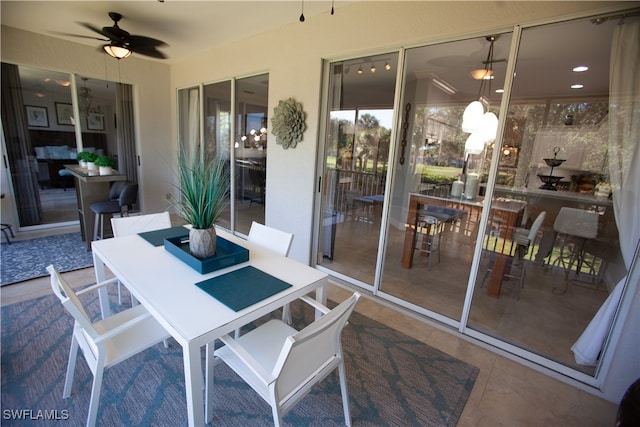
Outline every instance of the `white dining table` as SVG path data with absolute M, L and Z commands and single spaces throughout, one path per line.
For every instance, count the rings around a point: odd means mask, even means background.
M 204 378 L 201 357 L 201 348 L 207 344 L 313 291 L 318 301 L 325 303 L 328 275 L 297 261 L 274 253 L 244 240 L 222 229 L 217 229 L 218 236 L 249 249 L 249 261 L 207 274 L 201 274 L 160 246 L 154 246 L 142 237 L 136 235 L 93 241 L 92 248 L 97 282 L 106 280 L 106 266 L 131 293 L 166 329 L 182 347 L 183 351 L 188 422 L 190 426 L 205 426 L 205 411 L 203 391 Z M 216 276 L 220 276 L 245 266 L 252 266 L 293 286 L 239 311 L 234 311 L 194 284 Z M 108 295 L 102 292 L 100 299 L 103 317 L 110 314 Z

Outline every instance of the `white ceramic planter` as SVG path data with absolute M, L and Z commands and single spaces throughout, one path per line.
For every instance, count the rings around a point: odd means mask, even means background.
M 94 162 L 87 162 L 87 169 L 90 170 L 97 170 L 97 167 Z
M 99 170 L 100 175 L 109 175 L 113 173 L 113 171 L 112 167 L 106 166 L 101 166 L 100 165 Z

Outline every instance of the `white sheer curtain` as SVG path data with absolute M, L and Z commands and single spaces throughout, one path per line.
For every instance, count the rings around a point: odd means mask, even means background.
M 200 99 L 199 95 L 200 93 L 198 88 L 189 89 L 188 117 L 188 134 L 186 142 L 187 144 L 187 151 L 192 159 L 199 154 L 200 146 Z
M 609 146 L 609 170 L 613 193 L 613 203 L 621 250 L 627 270 L 630 268 L 640 236 L 640 222 L 637 217 L 640 213 L 640 29 L 640 18 L 618 24 L 613 35 L 610 67 Z M 576 343 L 572 347 L 576 362 L 583 365 L 595 365 L 609 331 L 622 294 L 626 276 L 616 286 Z

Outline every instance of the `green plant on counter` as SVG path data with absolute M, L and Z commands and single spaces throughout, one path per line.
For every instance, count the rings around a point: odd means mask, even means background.
M 116 164 L 116 161 L 112 158 L 108 156 L 103 155 L 96 158 L 94 162 L 96 166 L 103 167 L 108 167 L 115 168 Z
M 78 153 L 76 157 L 78 161 L 93 162 L 97 159 L 97 155 L 96 154 L 92 152 L 83 151 Z

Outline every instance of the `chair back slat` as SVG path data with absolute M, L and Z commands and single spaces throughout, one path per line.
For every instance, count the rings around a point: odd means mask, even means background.
M 248 237 L 248 241 L 270 250 L 284 256 L 287 256 L 293 239 L 293 234 L 282 231 L 253 221 L 250 230 Z
M 279 397 L 285 397 L 305 383 L 313 379 L 316 373 L 323 369 L 335 367 L 342 357 L 341 342 L 341 333 L 361 294 L 356 292 L 328 313 L 289 338 L 283 347 L 272 374 L 278 379 L 276 385 Z
M 71 314 L 74 319 L 87 334 L 94 339 L 98 337 L 98 333 L 95 329 L 88 315 L 85 310 L 81 301 L 70 286 L 53 265 L 46 267 L 51 277 L 51 286 L 54 293 L 59 299 L 67 311 Z
M 546 216 L 546 211 L 543 211 L 539 213 L 531 227 L 528 236 L 528 240 L 532 245 L 535 240 L 538 232 Z
M 172 226 L 171 220 L 169 212 L 164 212 L 160 213 L 111 218 L 112 229 L 115 237 L 119 237 L 138 234 L 139 233 L 164 229 Z

